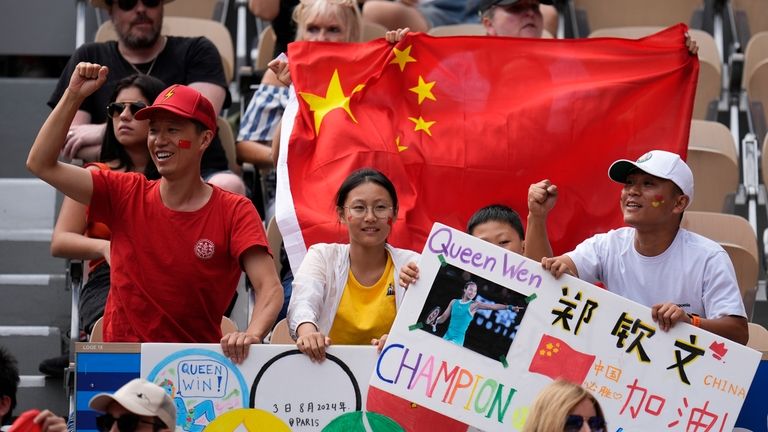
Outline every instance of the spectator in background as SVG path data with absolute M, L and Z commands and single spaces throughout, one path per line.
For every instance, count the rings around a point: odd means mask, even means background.
M 380 172 L 370 168 L 364 168 L 351 173 L 339 187 L 335 202 L 338 221 L 347 227 L 349 234 L 349 244 L 316 244 L 311 246 L 295 275 L 294 288 L 288 311 L 288 322 L 291 335 L 297 342 L 297 348 L 316 362 L 325 359 L 325 350 L 330 344 L 355 345 L 375 344 L 381 349 L 406 291 L 394 282 L 401 266 L 419 257 L 412 251 L 391 247 L 386 241 L 397 218 L 398 204 L 396 190 L 390 180 Z
M 694 179 L 690 168 L 677 154 L 654 149 L 634 161 L 618 160 L 611 165 L 608 174 L 611 180 L 624 185 L 620 195 L 620 207 L 626 227 L 595 235 L 579 244 L 576 249 L 563 255 L 542 259 L 542 266 L 556 277 L 568 273 L 591 283 L 599 281 L 610 291 L 651 308 L 652 318 L 665 332 L 678 322 L 688 323 L 742 344 L 748 341 L 748 328 L 745 310 L 732 263 L 726 251 L 716 242 L 680 227 L 684 212 L 692 201 L 694 194 Z M 529 236 L 535 237 L 545 235 L 540 231 L 533 232 L 529 228 Z
M 547 28 L 553 36 L 557 27 L 557 12 L 552 5 L 552 0 L 482 0 L 479 7 L 481 22 L 486 30 L 486 34 L 490 36 L 541 38 L 547 22 Z
M 527 219 L 528 227 L 536 233 L 535 238 L 528 242 L 520 217 L 517 212 L 507 206 L 498 204 L 490 205 L 477 210 L 469 219 L 466 230 L 468 234 L 510 251 L 538 261 L 545 256 L 551 256 L 551 250 L 546 233 L 546 221 L 548 213 L 554 205 L 557 189 L 550 181 L 546 179 L 530 185 L 528 195 L 528 203 L 529 211 Z M 419 270 L 415 262 L 410 262 L 402 268 L 399 275 L 399 283 L 405 289 L 418 278 Z
M 110 70 L 109 82 L 82 103 L 70 127 L 62 153 L 67 159 L 77 157 L 86 161 L 96 161 L 105 132 L 106 113 L 104 109 L 117 81 L 130 75 L 137 74 L 151 75 L 167 83 L 185 84 L 201 92 L 213 105 L 216 113 L 220 112 L 227 98 L 227 80 L 224 74 L 220 56 L 215 46 L 205 37 L 187 37 L 165 36 L 160 34 L 163 21 L 163 3 L 172 0 L 92 0 L 93 5 L 108 10 L 119 40 L 100 43 L 87 43 L 78 48 L 68 62 L 48 103 L 53 108 L 61 98 L 78 63 L 89 62 L 108 66 Z M 229 171 L 226 156 L 219 139 L 215 137 L 214 141 L 204 155 L 201 172 L 205 181 L 236 193 L 245 194 L 245 187 L 239 176 Z
M 607 432 L 607 427 L 604 414 L 598 402 L 591 393 L 579 385 L 561 380 L 557 380 L 546 387 L 538 394 L 532 405 L 522 432 Z
M 135 113 L 136 120 L 150 120 L 148 147 L 161 179 L 153 182 L 136 173 L 117 173 L 107 170 L 92 171 L 58 161 L 58 155 L 72 119 L 82 102 L 106 82 L 108 68 L 97 64 L 79 63 L 65 93 L 40 130 L 27 158 L 27 166 L 30 171 L 76 201 L 89 206 L 91 220 L 105 223 L 111 230 L 111 286 L 104 317 L 104 340 L 108 342 L 172 342 L 221 343 L 224 353 L 238 363 L 246 357 L 251 343 L 259 343 L 273 325 L 282 303 L 279 284 L 260 218 L 249 200 L 203 182 L 200 176 L 200 159 L 216 132 L 216 114 L 211 103 L 192 87 L 174 85 L 160 93 L 152 105 Z M 221 336 L 220 322 L 240 279 L 244 268 L 253 286 L 257 302 L 247 330 Z
M 6 425 L 11 423 L 12 413 L 16 406 L 17 402 L 16 394 L 20 380 L 18 368 L 16 359 L 4 347 L 0 346 L 0 425 Z
M 162 387 L 140 378 L 135 378 L 121 387 L 113 394 L 101 393 L 94 396 L 89 403 L 90 408 L 103 414 L 96 418 L 96 423 L 99 431 L 111 431 L 116 426 L 118 431 L 149 431 L 160 432 L 176 430 L 177 411 L 173 400 Z
M 276 57 L 279 53 L 287 52 L 287 44 L 293 41 L 296 37 L 296 27 L 292 17 L 294 7 L 299 4 L 299 0 L 249 0 L 248 5 L 250 11 L 257 17 L 265 21 L 269 21 L 272 28 L 276 36 L 276 42 L 272 58 Z
M 557 12 L 550 0 L 478 0 L 469 1 L 463 0 L 405 0 L 401 1 L 367 0 L 363 7 L 363 19 L 382 25 L 390 30 L 407 27 L 416 32 L 426 32 L 434 27 L 478 22 L 478 10 L 480 14 L 480 21 L 485 25 L 489 36 L 541 37 L 542 21 L 546 24 L 546 28 L 553 36 L 557 29 Z M 517 33 L 523 25 L 530 26 L 523 35 Z M 494 20 L 497 8 L 505 9 Z M 538 34 L 536 34 L 536 25 L 534 21 L 538 21 Z M 546 4 L 539 9 L 539 3 Z

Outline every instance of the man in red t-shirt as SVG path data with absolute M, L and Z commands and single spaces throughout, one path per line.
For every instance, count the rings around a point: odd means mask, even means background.
M 81 102 L 105 83 L 108 67 L 81 62 L 76 68 L 67 89 L 38 134 L 26 163 L 29 170 L 68 196 L 90 207 L 91 217 L 110 226 L 112 233 L 111 255 L 112 281 L 104 319 L 104 339 L 108 342 L 221 342 L 223 352 L 237 362 L 244 360 L 250 343 L 259 343 L 272 326 L 282 305 L 282 291 L 267 243 L 262 222 L 249 200 L 203 182 L 200 175 L 200 159 L 216 132 L 216 115 L 211 103 L 196 90 L 180 85 L 169 86 L 150 106 L 136 113 L 135 119 L 150 121 L 148 145 L 151 156 L 161 175 L 161 180 L 149 181 L 140 174 L 88 170 L 58 161 L 58 154 L 65 140 L 67 129 Z M 244 268 L 255 289 L 257 303 L 246 331 L 221 335 L 220 322 L 239 281 Z

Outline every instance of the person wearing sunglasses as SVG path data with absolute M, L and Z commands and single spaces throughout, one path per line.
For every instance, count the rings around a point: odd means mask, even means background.
M 336 195 L 335 206 L 337 222 L 346 227 L 348 244 L 317 244 L 310 247 L 295 276 L 287 317 L 291 334 L 296 341 L 298 349 L 317 362 L 324 360 L 326 347 L 333 343 L 343 345 L 365 345 L 373 343 L 381 349 L 395 317 L 396 311 L 406 291 L 394 282 L 394 278 L 403 264 L 416 260 L 418 254 L 408 250 L 395 248 L 386 243 L 397 217 L 398 203 L 395 187 L 385 175 L 371 168 L 362 168 L 350 174 L 340 186 Z
M 591 393 L 579 385 L 563 380 L 557 380 L 547 386 L 538 394 L 531 407 L 522 432 L 607 432 L 607 427 L 604 414 L 599 403 Z
M 177 412 L 173 400 L 162 387 L 140 378 L 136 378 L 128 382 L 112 394 L 102 393 L 93 396 L 89 402 L 89 407 L 98 412 L 103 413 L 95 418 L 97 430 L 103 432 L 113 431 L 128 432 L 152 431 L 156 432 L 171 431 L 177 430 L 176 426 Z
M 27 169 L 71 198 L 89 207 L 89 218 L 105 224 L 111 229 L 110 258 L 111 271 L 110 290 L 104 314 L 103 338 L 105 342 L 221 343 L 223 352 L 238 364 L 246 357 L 252 343 L 259 343 L 274 323 L 282 302 L 281 290 L 261 219 L 249 199 L 204 182 L 200 174 L 200 159 L 217 131 L 216 114 L 212 105 L 201 93 L 190 87 L 177 84 L 162 90 L 152 105 L 135 112 L 135 120 L 149 120 L 147 148 L 161 176 L 159 180 L 149 180 L 139 173 L 117 173 L 110 170 L 90 170 L 59 161 L 58 157 L 68 126 L 81 102 L 107 81 L 108 67 L 82 62 L 77 67 L 65 94 L 41 128 L 28 155 Z M 222 336 L 220 323 L 240 280 L 244 269 L 254 289 L 256 301 L 248 329 Z M 129 104 L 124 107 L 124 116 L 131 108 Z
M 165 4 L 173 0 L 91 0 L 91 4 L 108 12 L 117 36 L 117 40 L 82 44 L 68 61 L 48 102 L 52 109 L 61 98 L 78 63 L 87 62 L 109 66 L 110 72 L 107 83 L 82 103 L 69 129 L 62 152 L 65 159 L 78 158 L 88 162 L 98 159 L 109 116 L 104 108 L 110 103 L 110 96 L 116 83 L 121 79 L 134 74 L 150 75 L 166 83 L 177 83 L 187 85 L 200 91 L 213 105 L 216 113 L 220 112 L 227 99 L 227 82 L 219 53 L 213 43 L 204 37 L 182 37 L 161 35 Z M 244 194 L 246 189 L 240 177 L 229 170 L 227 157 L 217 135 L 204 155 L 202 162 L 202 175 L 205 180 L 232 192 Z

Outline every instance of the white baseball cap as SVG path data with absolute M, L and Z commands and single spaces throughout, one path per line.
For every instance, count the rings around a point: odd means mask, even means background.
M 172 399 L 163 388 L 142 378 L 136 378 L 125 384 L 113 394 L 101 393 L 94 396 L 89 403 L 91 409 L 101 412 L 106 412 L 108 407 L 112 402 L 116 402 L 131 413 L 143 416 L 159 418 L 169 429 L 174 430 L 176 425 L 176 409 Z
M 644 172 L 660 178 L 669 180 L 676 184 L 689 199 L 688 206 L 693 201 L 694 195 L 694 183 L 692 171 L 689 167 L 681 158 L 678 154 L 661 150 L 652 150 L 643 155 L 635 161 L 632 161 L 623 159 L 615 161 L 608 170 L 608 174 L 611 179 L 622 184 L 626 183 L 626 178 L 634 169 L 638 169 Z

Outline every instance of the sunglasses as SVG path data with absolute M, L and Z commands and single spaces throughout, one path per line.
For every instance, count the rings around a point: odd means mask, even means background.
M 578 432 L 582 427 L 585 421 L 586 420 L 591 432 L 605 432 L 606 423 L 603 417 L 593 416 L 586 419 L 584 417 L 577 415 L 567 415 L 564 432 Z
M 149 424 L 153 425 L 153 430 L 157 430 L 164 426 L 155 422 L 153 422 L 142 420 L 139 415 L 126 413 L 122 415 L 118 418 L 114 418 L 111 414 L 104 414 L 97 417 L 96 418 L 97 429 L 102 432 L 108 432 L 116 422 L 119 432 L 132 432 L 136 430 L 140 423 Z
M 132 102 L 128 103 L 120 102 L 111 102 L 107 107 L 107 112 L 110 117 L 114 117 L 121 114 L 125 109 L 128 105 L 131 115 L 135 115 L 138 111 L 148 106 L 142 102 Z
M 129 11 L 133 9 L 137 4 L 139 0 L 117 0 L 118 7 L 124 11 Z M 161 0 L 141 0 L 145 7 L 149 8 L 153 8 L 159 5 Z M 108 0 L 107 3 L 110 7 L 113 3 L 114 5 L 114 0 Z

